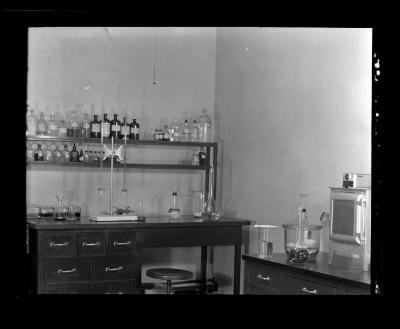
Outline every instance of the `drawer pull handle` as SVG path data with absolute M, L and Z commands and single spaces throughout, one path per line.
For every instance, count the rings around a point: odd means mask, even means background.
M 94 243 L 89 243 L 83 242 L 82 245 L 85 246 L 90 246 L 88 247 L 93 246 L 99 246 L 101 243 L 98 241 Z
M 52 247 L 65 247 L 69 246 L 69 242 L 59 243 L 50 242 L 49 245 Z
M 123 242 L 118 242 L 114 241 L 114 246 L 118 246 L 129 245 L 131 244 L 131 241 Z
M 257 277 L 257 279 L 265 281 L 270 281 L 270 277 L 269 276 L 265 277 L 264 277 L 260 274 L 258 274 Z
M 70 270 L 66 270 L 58 269 L 58 274 L 70 274 L 76 272 L 76 269 L 74 268 Z
M 123 266 L 119 266 L 115 268 L 111 268 L 107 267 L 105 269 L 106 272 L 111 271 L 118 271 L 123 270 L 124 267 Z
M 317 290 L 316 289 L 312 290 L 308 290 L 305 286 L 304 288 L 303 286 L 302 291 L 305 292 L 312 294 L 317 294 Z

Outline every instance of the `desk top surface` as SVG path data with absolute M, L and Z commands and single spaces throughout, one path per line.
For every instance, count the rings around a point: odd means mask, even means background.
M 288 261 L 286 253 L 279 253 L 273 254 L 271 258 L 265 259 L 261 258 L 254 254 L 252 255 L 242 255 L 243 259 L 263 264 L 272 265 L 278 267 L 283 267 L 299 273 L 308 274 L 312 274 L 319 277 L 329 279 L 334 277 L 362 284 L 369 285 L 370 283 L 370 271 L 363 272 L 358 264 L 356 259 L 336 255 L 331 265 L 328 263 L 329 255 L 327 252 L 319 252 L 317 256 L 316 262 L 312 263 L 299 264 L 295 264 Z
M 47 219 L 41 218 L 31 218 L 27 219 L 28 227 L 41 230 L 58 229 L 63 230 L 69 229 L 73 230 L 78 229 L 114 229 L 127 228 L 131 229 L 138 228 L 151 228 L 174 227 L 196 227 L 237 226 L 250 225 L 250 220 L 245 219 L 221 217 L 219 220 L 210 220 L 202 218 L 195 218 L 189 215 L 184 215 L 177 219 L 171 219 L 167 216 L 147 216 L 144 221 L 127 221 L 105 222 L 99 222 L 91 221 L 88 216 L 83 216 L 80 220 L 68 221 L 70 220 L 60 221 L 56 221 L 51 218 Z

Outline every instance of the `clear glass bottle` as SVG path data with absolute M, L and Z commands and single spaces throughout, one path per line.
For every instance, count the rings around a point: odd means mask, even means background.
M 49 144 L 49 145 L 44 144 L 43 147 L 44 157 L 44 161 L 52 161 L 53 159 L 53 153 L 51 148 L 53 144 Z
M 50 112 L 50 118 L 47 125 L 47 134 L 50 136 L 58 136 L 58 127 L 57 122 L 55 118 L 55 114 L 54 112 Z
M 94 114 L 94 118 L 90 123 L 90 137 L 93 138 L 100 138 L 101 136 L 101 123 L 98 119 L 98 115 L 96 114 Z
M 43 161 L 44 159 L 44 153 L 41 147 L 41 144 L 39 144 L 38 143 L 37 148 L 34 152 L 34 161 Z
M 118 114 L 114 114 L 114 118 L 110 123 L 111 135 L 114 139 L 119 139 L 120 137 L 121 126 L 121 122 L 118 119 Z
M 207 195 L 207 199 L 204 212 L 204 217 L 210 220 L 216 220 L 220 219 L 221 213 L 221 212 L 216 202 L 213 189 L 214 175 L 214 169 L 212 166 L 210 169 L 209 178 L 209 182 L 210 182 L 209 186 L 209 190 Z
M 183 141 L 188 142 L 192 141 L 191 140 L 191 133 L 189 124 L 187 119 L 185 119 L 182 131 L 183 133 Z
M 56 144 L 55 148 L 53 152 L 53 157 L 54 161 L 59 162 L 63 161 L 62 160 L 62 153 L 59 149 L 60 144 Z
M 103 138 L 111 138 L 110 129 L 110 120 L 108 120 L 107 115 L 107 113 L 103 113 L 103 119 L 101 123 L 102 125 L 103 134 Z
M 41 112 L 39 118 L 39 119 L 37 123 L 37 135 L 41 136 L 45 136 L 47 133 L 47 123 L 45 119 L 44 118 L 44 114 L 45 113 Z
M 206 107 L 202 109 L 202 114 L 200 115 L 198 119 L 199 125 L 199 138 L 201 142 L 211 142 L 211 137 L 212 121 L 210 117 L 208 116 Z
M 166 125 L 164 126 L 163 137 L 163 141 L 169 141 L 170 139 L 170 135 L 168 127 L 168 125 Z
M 179 207 L 178 209 L 177 200 L 177 194 L 178 193 L 174 192 L 172 194 L 173 197 L 172 204 L 171 208 L 169 208 L 168 213 L 170 218 L 172 219 L 176 219 L 180 217 L 181 213 L 181 209 Z
M 84 115 L 83 120 L 82 120 L 80 125 L 81 131 L 81 137 L 86 138 L 90 138 L 91 133 L 91 129 L 90 124 L 89 117 L 88 113 L 84 113 Z
M 60 120 L 58 122 L 58 136 L 61 137 L 67 137 L 67 125 L 63 117 L 60 114 Z
M 68 149 L 68 145 L 66 144 L 64 144 L 64 148 L 62 152 L 62 161 L 65 162 L 70 162 L 71 160 L 70 155 L 70 151 Z
M 27 143 L 26 150 L 26 162 L 32 162 L 34 158 L 34 150 L 32 144 L 33 143 Z
M 121 125 L 121 129 L 120 138 L 125 139 L 130 139 L 131 132 L 131 128 L 130 124 L 127 123 L 127 117 L 126 114 L 123 118 L 123 123 Z
M 37 134 L 37 119 L 35 115 L 35 113 L 33 109 L 30 109 L 29 114 L 27 118 L 27 129 L 26 134 L 30 136 L 38 135 Z
M 190 127 L 191 136 L 191 140 L 192 142 L 196 142 L 199 141 L 199 132 L 198 125 L 196 120 L 195 119 Z
M 192 165 L 199 165 L 199 154 L 197 152 L 194 152 L 193 156 L 192 154 Z
M 173 118 L 169 125 L 168 126 L 169 133 L 170 137 L 170 141 L 175 141 L 179 140 L 180 135 L 178 131 L 179 130 L 179 126 L 178 119 L 175 117 L 173 117 Z
M 67 130 L 67 136 L 70 137 L 79 138 L 80 136 L 80 131 L 79 124 L 77 120 L 76 113 L 77 113 L 76 111 L 72 111 L 71 113 L 71 117 L 68 123 Z
M 131 128 L 131 139 L 135 140 L 139 140 L 140 130 L 140 126 L 138 122 L 137 122 L 135 118 L 132 119 Z

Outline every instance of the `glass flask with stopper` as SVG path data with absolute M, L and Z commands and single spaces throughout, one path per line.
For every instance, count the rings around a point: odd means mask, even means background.
M 307 207 L 306 209 L 305 201 L 309 195 L 304 194 L 300 194 L 300 205 L 298 209 L 298 218 L 294 221 L 290 223 L 281 225 L 284 227 L 284 245 L 286 253 L 290 262 L 295 263 L 315 262 L 320 248 L 320 233 L 323 226 L 315 223 L 308 218 Z
M 173 198 L 173 202 L 171 208 L 169 208 L 168 212 L 169 216 L 171 219 L 175 219 L 179 218 L 181 214 L 181 210 L 177 205 L 177 192 L 173 192 L 172 194 Z

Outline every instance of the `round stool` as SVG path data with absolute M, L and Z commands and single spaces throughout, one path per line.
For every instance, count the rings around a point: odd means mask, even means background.
M 170 268 L 154 268 L 146 271 L 146 275 L 149 277 L 156 279 L 165 280 L 167 281 L 167 294 L 171 294 L 171 281 L 174 280 L 187 280 L 192 278 L 193 277 L 193 273 L 189 271 L 180 269 Z

